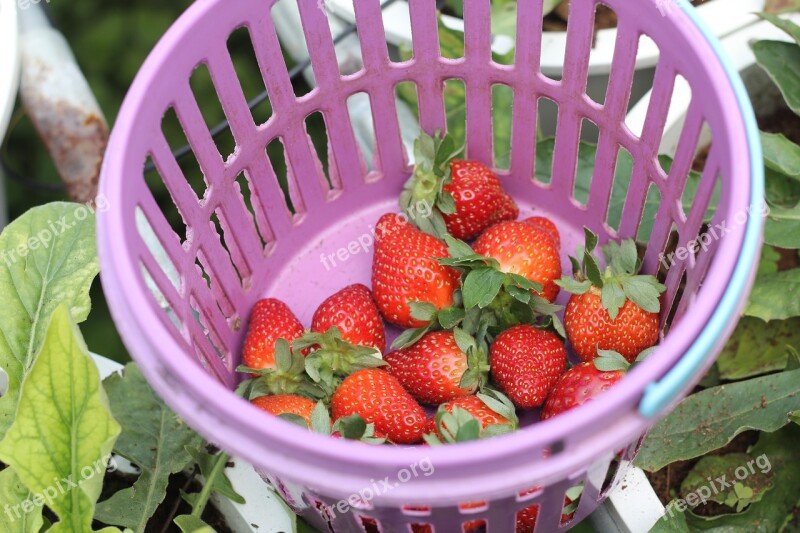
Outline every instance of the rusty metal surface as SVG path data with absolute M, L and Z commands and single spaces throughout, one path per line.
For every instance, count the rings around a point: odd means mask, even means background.
M 71 198 L 75 201 L 84 202 L 92 200 L 96 194 L 101 164 L 109 136 L 108 125 L 64 37 L 56 30 L 41 24 L 32 24 L 27 29 L 23 23 L 23 32 L 20 38 L 21 58 L 21 73 L 20 92 L 23 105 L 50 154 Z

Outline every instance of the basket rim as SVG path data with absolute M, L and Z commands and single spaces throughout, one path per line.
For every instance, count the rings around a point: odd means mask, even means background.
M 117 246 L 130 219 L 120 208 L 98 213 L 98 243 L 102 281 L 116 325 L 127 346 L 154 388 L 175 410 L 206 437 L 256 466 L 332 493 L 351 494 L 365 485 L 365 479 L 383 477 L 429 458 L 437 472 L 422 484 L 413 479 L 381 497 L 386 501 L 403 502 L 440 499 L 443 486 L 448 486 L 447 500 L 470 498 L 516 487 L 530 486 L 532 480 L 553 480 L 580 469 L 585 462 L 632 440 L 653 422 L 636 413 L 646 384 L 659 380 L 675 363 L 667 355 L 685 353 L 703 332 L 706 338 L 719 339 L 721 330 L 707 323 L 718 302 L 739 301 L 742 288 L 726 285 L 736 271 L 740 279 L 752 277 L 758 254 L 740 254 L 744 250 L 757 250 L 761 220 L 750 216 L 745 230 L 734 232 L 721 242 L 717 256 L 739 257 L 736 267 L 730 262 L 712 261 L 707 274 L 708 283 L 699 290 L 708 305 L 694 306 L 658 347 L 657 353 L 634 370 L 599 401 L 503 437 L 445 448 L 387 446 L 373 448 L 365 455 L 363 445 L 316 435 L 276 420 L 255 416 L 256 409 L 234 395 L 197 365 L 187 365 L 168 355 L 182 351 L 160 320 L 151 317 L 151 297 L 138 277 L 138 263 L 129 248 Z M 178 19 L 153 50 L 137 76 L 123 104 L 103 164 L 101 191 L 112 205 L 122 205 L 126 148 L 135 134 L 136 110 L 147 105 L 147 94 L 165 60 L 198 21 L 223 0 L 199 0 Z M 709 76 L 709 82 L 741 112 L 725 116 L 727 131 L 740 136 L 737 144 L 747 148 L 737 154 L 752 164 L 734 168 L 736 184 L 750 183 L 746 191 L 733 189 L 728 202 L 728 212 L 754 204 L 763 188 L 763 178 L 756 169 L 760 147 L 745 142 L 744 136 L 753 126 L 744 116 L 752 112 L 749 101 L 734 89 L 735 79 L 726 62 L 684 0 L 679 0 L 680 9 L 673 13 L 677 31 L 687 32 L 687 40 L 702 41 L 702 53 L 717 76 Z M 531 457 L 531 451 L 543 448 L 555 440 L 567 441 L 571 452 L 556 454 L 542 461 Z M 480 486 L 452 485 L 453 481 L 475 474 L 486 474 Z M 593 427 L 606 429 L 584 442 L 573 433 Z M 227 395 L 233 401 L 210 403 L 205 400 Z

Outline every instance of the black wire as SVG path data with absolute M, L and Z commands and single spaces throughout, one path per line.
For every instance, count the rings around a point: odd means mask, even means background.
M 311 64 L 310 57 L 300 62 L 288 71 L 290 80 L 295 81 Z M 334 47 L 350 35 L 357 32 L 357 26 L 354 24 L 349 24 L 344 30 L 333 39 L 333 43 Z M 210 129 L 211 139 L 215 139 L 221 134 L 229 129 L 229 122 L 225 119 Z M 178 162 L 192 152 L 192 148 L 188 143 L 173 151 L 173 155 Z M 248 107 L 251 111 L 256 107 L 268 99 L 268 92 L 265 90 L 248 102 Z M 145 173 L 156 170 L 154 163 L 152 161 L 145 165 Z M 398 0 L 387 0 L 380 5 L 382 10 Z M 440 9 L 444 4 L 444 0 L 437 0 L 437 5 Z
M 9 165 L 5 159 L 5 155 L 3 153 L 0 157 L 0 167 L 4 176 L 28 189 L 51 193 L 61 193 L 65 191 L 66 187 L 64 183 L 45 182 L 33 179 L 27 178 L 16 171 Z

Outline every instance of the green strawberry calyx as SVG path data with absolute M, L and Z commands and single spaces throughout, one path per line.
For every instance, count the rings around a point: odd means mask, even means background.
M 443 404 L 438 410 L 433 421 L 437 431 L 423 436 L 424 441 L 430 445 L 450 444 L 475 440 L 492 437 L 512 432 L 519 428 L 519 422 L 512 402 L 504 395 L 498 391 L 487 388 L 477 395 L 488 408 L 509 421 L 503 424 L 492 424 L 483 429 L 479 420 L 466 410 L 455 406 L 450 413 Z
M 642 264 L 639 257 L 635 241 L 631 239 L 626 239 L 620 242 L 609 241 L 602 249 L 606 265 L 605 270 L 601 270 L 594 253 L 598 243 L 598 236 L 588 229 L 584 227 L 585 243 L 580 261 L 574 257 L 569 257 L 573 267 L 573 278 L 565 276 L 555 283 L 571 294 L 599 293 L 602 305 L 614 321 L 627 299 L 645 311 L 653 313 L 660 313 L 660 294 L 666 290 L 665 286 L 659 282 L 655 276 L 639 274 Z
M 324 397 L 326 393 L 320 386 L 311 380 L 305 370 L 305 359 L 300 350 L 292 351 L 288 342 L 281 338 L 276 341 L 275 348 L 275 368 L 252 369 L 241 364 L 236 371 L 255 375 L 255 377 L 243 381 L 237 389 L 237 394 L 248 400 L 260 396 L 269 395 L 295 394 L 314 399 Z
M 308 332 L 293 342 L 293 351 L 300 352 L 306 349 L 314 350 L 304 360 L 304 368 L 306 373 L 314 383 L 318 384 L 329 394 L 333 393 L 343 378 L 358 370 L 369 368 L 377 368 L 386 365 L 379 350 L 373 347 L 356 345 L 344 340 L 338 327 L 334 326 L 324 333 Z
M 462 328 L 457 327 L 453 329 L 454 339 L 459 349 L 466 355 L 467 361 L 467 369 L 462 376 L 459 383 L 459 388 L 465 389 L 476 390 L 482 389 L 486 385 L 490 368 L 488 360 L 488 346 L 484 339 L 480 343 Z
M 444 236 L 447 232 L 442 214 L 454 214 L 456 210 L 455 200 L 449 192 L 444 191 L 444 186 L 451 182 L 450 163 L 464 148 L 456 145 L 453 137 L 447 134 L 442 135 L 437 129 L 432 137 L 422 130 L 414 145 L 415 168 L 411 176 L 407 181 L 400 196 L 400 207 L 409 216 L 409 220 L 422 231 L 438 237 Z M 424 211 L 430 211 L 430 216 L 416 216 L 420 210 L 420 205 L 424 205 Z
M 593 361 L 594 366 L 601 372 L 623 371 L 626 372 L 635 365 L 643 361 L 655 351 L 656 345 L 642 351 L 635 359 L 633 363 L 629 363 L 619 352 L 612 350 L 597 349 L 598 355 Z
M 278 417 L 322 435 L 331 435 L 338 432 L 344 439 L 355 440 L 371 444 L 383 444 L 387 439 L 375 437 L 375 428 L 373 423 L 367 424 L 360 415 L 354 414 L 348 417 L 343 417 L 332 423 L 329 411 L 323 402 L 319 401 L 312 412 L 310 426 L 303 417 L 293 413 L 282 413 Z
M 477 254 L 467 243 L 446 234 L 444 239 L 448 247 L 449 257 L 437 259 L 440 264 L 454 268 L 461 273 L 461 300 L 464 311 L 464 324 L 473 324 L 473 327 L 464 326 L 479 337 L 482 325 L 489 328 L 496 333 L 514 325 L 525 323 L 532 324 L 537 323 L 543 327 L 553 326 L 561 335 L 565 335 L 562 325 L 556 314 L 563 307 L 552 304 L 538 294 L 543 290 L 542 284 L 530 280 L 516 273 L 503 272 L 496 259 Z

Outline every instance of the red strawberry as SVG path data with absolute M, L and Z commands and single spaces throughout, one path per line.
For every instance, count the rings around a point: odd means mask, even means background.
M 485 165 L 476 161 L 454 160 L 450 162 L 450 174 L 452 181 L 443 186 L 444 192 L 451 194 L 455 201 L 455 213 L 443 215 L 449 233 L 458 239 L 465 240 L 473 238 L 495 222 L 515 219 L 519 212 L 514 200 L 503 191 L 499 178 Z
M 516 406 L 526 409 L 540 406 L 566 369 L 567 354 L 563 342 L 553 333 L 527 325 L 517 325 L 503 332 L 497 336 L 491 349 L 490 360 L 492 376 L 497 384 Z
M 411 213 L 421 205 L 427 205 L 430 210 L 430 217 L 415 218 L 413 222 L 426 232 L 440 234 L 432 221 L 442 216 L 448 232 L 457 239 L 465 240 L 473 238 L 495 222 L 517 218 L 518 210 L 514 200 L 504 192 L 499 178 L 490 168 L 480 162 L 454 159 L 460 148 L 456 147 L 452 137 L 448 135 L 431 137 L 423 132 L 415 144 L 415 171 L 406 184 L 400 199 L 401 208 Z
M 657 313 L 647 312 L 627 298 L 619 310 L 616 319 L 612 320 L 608 312 L 603 306 L 599 290 L 593 287 L 587 293 L 572 295 L 566 307 L 564 323 L 569 341 L 576 354 L 584 361 L 592 361 L 597 355 L 597 350 L 613 350 L 623 355 L 629 362 L 633 362 L 639 353 L 656 344 L 659 330 L 659 317 Z
M 510 195 L 504 194 L 503 198 L 494 218 L 493 223 L 516 220 L 519 215 L 519 209 L 516 203 Z
M 439 409 L 444 409 L 451 414 L 455 408 L 463 409 L 467 412 L 480 423 L 482 428 L 485 429 L 489 426 L 494 425 L 516 425 L 517 421 L 514 417 L 510 420 L 490 408 L 482 399 L 477 396 L 470 395 L 452 400 L 442 405 Z
M 315 402 L 307 398 L 296 395 L 269 395 L 257 397 L 250 402 L 262 410 L 275 416 L 279 416 L 283 414 L 294 414 L 304 419 L 310 428 L 311 424 L 311 414 L 316 406 Z
M 537 518 L 538 518 L 539 504 L 535 504 L 518 511 L 516 517 L 516 533 L 533 533 L 535 529 Z
M 606 259 L 606 268 L 601 272 L 593 253 L 598 237 L 585 228 L 586 238 L 585 252 L 581 264 L 573 258 L 573 263 L 578 269 L 574 274 L 575 279 L 565 277 L 558 281 L 560 285 L 573 294 L 566 307 L 564 323 L 568 339 L 578 356 L 585 361 L 592 361 L 598 354 L 598 350 L 618 351 L 628 362 L 633 362 L 640 353 L 657 342 L 659 331 L 660 294 L 666 289 L 654 276 L 637 274 L 641 266 L 635 242 L 629 238 L 620 243 L 610 242 L 603 247 L 603 253 Z
M 376 240 L 372 274 L 372 285 L 374 297 L 380 311 L 386 320 L 398 326 L 410 328 L 424 326 L 427 322 L 416 319 L 411 316 L 410 302 L 428 302 L 438 310 L 450 307 L 453 303 L 453 294 L 459 284 L 459 275 L 454 269 L 439 264 L 436 258 L 449 256 L 446 245 L 431 235 L 422 232 L 413 227 L 402 217 L 396 214 L 385 214 L 378 222 L 376 229 Z
M 532 225 L 541 229 L 550 235 L 558 250 L 560 248 L 560 235 L 556 226 L 550 219 L 542 216 L 534 216 L 523 220 L 523 222 Z
M 290 343 L 302 336 L 304 329 L 300 322 L 285 303 L 273 298 L 258 300 L 251 313 L 249 327 L 246 337 L 243 352 L 243 365 L 252 369 L 275 368 L 275 344 L 277 340 L 282 338 Z
M 460 347 L 455 333 L 450 331 L 440 331 L 429 333 L 410 347 L 387 354 L 384 359 L 389 365 L 388 372 L 395 376 L 407 391 L 418 401 L 425 404 L 437 405 L 462 396 L 473 394 L 485 380 L 488 370 L 485 352 L 479 349 L 473 338 L 459 329 L 459 339 L 464 346 Z
M 338 327 L 343 339 L 353 344 L 373 347 L 383 352 L 386 346 L 384 326 L 378 310 L 368 288 L 361 284 L 353 284 L 327 298 L 317 309 L 313 317 L 311 329 L 315 332 L 324 333 L 334 326 Z
M 598 370 L 594 363 L 582 363 L 572 368 L 562 376 L 548 397 L 541 414 L 541 419 L 545 420 L 586 403 L 607 390 L 623 377 L 625 372 L 621 370 L 606 372 Z
M 333 418 L 337 419 L 355 414 L 359 415 L 368 423 L 374 423 L 376 433 L 385 434 L 390 441 L 399 444 L 412 444 L 421 441 L 424 432 L 428 425 L 428 418 L 420 406 L 403 388 L 396 378 L 381 369 L 362 369 L 345 378 L 333 395 L 331 402 Z
M 560 288 L 554 283 L 561 277 L 561 265 L 558 250 L 548 233 L 541 229 L 523 222 L 508 221 L 496 224 L 479 236 L 472 249 L 478 254 L 494 258 L 500 265 L 501 271 L 520 275 L 533 282 L 539 283 L 544 287 L 540 295 L 552 303 L 556 297 Z

